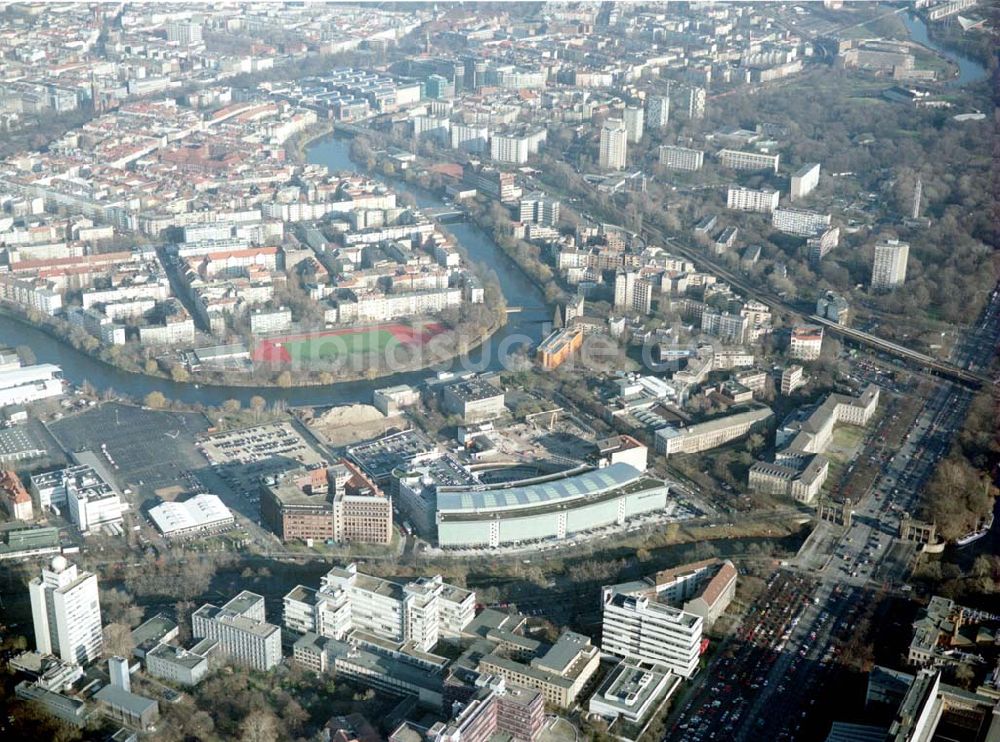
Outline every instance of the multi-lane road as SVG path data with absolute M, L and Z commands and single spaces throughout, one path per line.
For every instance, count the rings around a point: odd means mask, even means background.
M 790 587 L 793 600 L 780 602 L 782 621 L 777 626 L 772 619 L 774 582 L 746 619 L 748 625 L 729 644 L 736 644 L 709 668 L 707 678 L 700 680 L 670 730 L 668 739 L 700 742 L 704 740 L 799 739 L 834 662 L 838 643 L 850 635 L 856 616 L 875 590 L 900 588 L 907 577 L 915 546 L 898 540 L 901 517 L 916 510 L 922 490 L 964 420 L 973 394 L 967 387 L 949 382 L 940 382 L 925 399 L 892 455 L 883 461 L 873 481 L 857 501 L 849 528 L 822 522 L 777 584 Z M 1000 335 L 1000 292 L 995 291 L 978 321 L 964 333 L 952 351 L 951 362 L 958 368 L 988 369 Z M 750 677 L 747 688 L 739 684 Z

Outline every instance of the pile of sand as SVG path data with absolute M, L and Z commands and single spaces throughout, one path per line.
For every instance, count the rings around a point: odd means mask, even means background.
M 381 435 L 387 426 L 389 419 L 373 406 L 364 404 L 352 404 L 335 407 L 311 420 L 308 427 L 333 446 L 341 446 L 346 445 Z

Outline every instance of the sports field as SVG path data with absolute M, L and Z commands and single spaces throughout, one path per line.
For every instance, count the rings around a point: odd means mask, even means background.
M 253 361 L 263 363 L 306 363 L 319 360 L 328 361 L 353 355 L 374 352 L 382 355 L 397 345 L 419 346 L 444 330 L 443 326 L 437 323 L 428 323 L 417 327 L 402 323 L 393 323 L 279 336 L 259 340 L 254 348 Z

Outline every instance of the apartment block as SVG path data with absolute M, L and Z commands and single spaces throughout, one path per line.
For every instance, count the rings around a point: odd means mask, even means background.
M 806 383 L 802 366 L 794 364 L 783 369 L 781 376 L 780 386 L 781 394 L 785 396 L 789 396 L 797 389 Z
M 790 191 L 790 200 L 794 201 L 804 198 L 816 188 L 819 182 L 820 171 L 821 167 L 819 163 L 809 163 L 804 165 L 791 176 Z
M 453 149 L 459 149 L 472 154 L 483 154 L 489 152 L 490 130 L 488 126 L 466 124 L 453 122 L 451 128 L 451 145 Z
M 824 230 L 819 236 L 808 237 L 806 245 L 809 255 L 809 259 L 813 266 L 818 266 L 826 254 L 838 246 L 840 230 L 838 226 Z
M 902 285 L 905 281 L 908 258 L 909 244 L 895 239 L 888 239 L 875 244 L 871 281 L 871 290 L 890 290 Z
M 808 237 L 818 236 L 828 230 L 831 218 L 830 214 L 823 214 L 807 210 L 791 208 L 775 208 L 772 212 L 771 221 L 774 228 L 784 233 Z
M 620 119 L 610 119 L 605 122 L 600 134 L 599 157 L 599 165 L 602 170 L 623 170 L 626 164 L 628 135 L 625 125 Z
M 665 128 L 669 124 L 670 108 L 670 100 L 669 96 L 651 96 L 647 99 L 646 110 L 646 123 L 650 128 L 659 129 Z
M 687 171 L 696 171 L 702 169 L 704 158 L 704 151 L 672 145 L 664 145 L 659 148 L 659 162 L 668 168 Z
M 794 327 L 791 332 L 789 350 L 789 357 L 804 360 L 815 360 L 819 358 L 822 350 L 823 334 L 823 328 L 819 326 L 808 325 Z
M 718 151 L 718 156 L 721 166 L 734 170 L 749 171 L 763 171 L 770 170 L 777 174 L 779 166 L 780 155 L 772 155 L 738 150 L 725 149 Z
M 625 128 L 628 142 L 635 143 L 641 141 L 644 131 L 644 108 L 629 106 L 624 109 L 623 120 Z
M 778 191 L 767 188 L 758 190 L 735 186 L 730 186 L 727 192 L 727 207 L 736 210 L 764 213 L 770 213 L 777 208 L 780 195 Z

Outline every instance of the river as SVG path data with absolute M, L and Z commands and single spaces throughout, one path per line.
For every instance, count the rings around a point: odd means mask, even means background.
M 395 374 L 377 379 L 341 382 L 332 385 L 288 388 L 236 386 L 232 387 L 175 383 L 169 380 L 125 372 L 103 363 L 24 323 L 0 314 L 0 344 L 11 346 L 25 345 L 33 350 L 38 362 L 59 364 L 62 368 L 64 378 L 77 385 L 88 382 L 100 392 L 108 391 L 138 399 L 153 391 L 159 391 L 172 400 L 216 406 L 229 399 L 236 399 L 246 405 L 252 396 L 259 395 L 269 402 L 280 399 L 293 406 L 318 406 L 370 401 L 373 389 L 398 384 L 416 384 L 432 374 L 427 370 Z M 536 307 L 545 304 L 544 295 L 480 228 L 468 223 L 457 223 L 446 227 L 473 260 L 495 271 L 508 306 Z M 482 345 L 469 353 L 467 359 L 456 359 L 453 368 L 479 371 L 500 369 L 507 355 L 529 342 L 539 342 L 543 328 L 536 315 L 511 314 L 509 322 Z M 308 161 L 325 165 L 333 171 L 361 172 L 349 157 L 350 140 L 337 137 L 329 137 L 312 144 L 307 151 Z M 389 184 L 396 192 L 409 192 L 421 207 L 444 206 L 443 201 L 420 189 L 412 188 L 400 180 Z
M 946 83 L 952 86 L 962 86 L 978 82 L 986 78 L 987 70 L 983 65 L 976 61 L 939 44 L 929 38 L 928 31 L 926 24 L 919 16 L 911 12 L 901 13 L 902 19 L 908 30 L 911 40 L 937 52 L 959 67 L 959 75 Z

